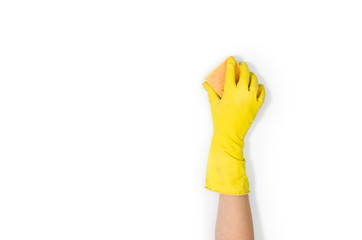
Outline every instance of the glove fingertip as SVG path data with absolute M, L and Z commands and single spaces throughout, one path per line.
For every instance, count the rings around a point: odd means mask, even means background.
M 206 81 L 202 83 L 203 86 L 206 91 L 207 91 L 209 99 L 209 102 L 213 102 L 221 99 L 219 97 L 218 95 L 212 87 L 211 87 Z
M 265 89 L 263 85 L 261 84 L 260 83 L 258 90 L 257 99 L 260 105 L 260 106 L 264 103 L 265 95 Z

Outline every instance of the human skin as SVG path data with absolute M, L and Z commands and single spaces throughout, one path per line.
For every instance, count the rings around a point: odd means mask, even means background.
M 218 212 L 217 216 L 215 232 L 215 240 L 254 240 L 254 233 L 253 226 L 252 217 L 248 195 L 243 195 L 237 196 L 221 194 L 219 196 Z

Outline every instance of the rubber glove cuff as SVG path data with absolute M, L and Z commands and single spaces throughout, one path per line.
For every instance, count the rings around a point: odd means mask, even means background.
M 245 142 L 241 141 L 237 143 L 233 140 L 226 138 L 222 141 L 218 141 L 219 137 L 214 136 L 212 140 L 208 161 L 207 167 L 206 182 L 206 189 L 224 194 L 233 195 L 244 195 L 250 193 L 249 188 L 249 182 L 245 172 L 245 160 L 243 157 L 243 151 L 244 143 Z

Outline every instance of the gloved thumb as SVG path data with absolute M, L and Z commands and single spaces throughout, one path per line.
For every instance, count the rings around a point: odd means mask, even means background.
M 220 98 L 213 88 L 206 82 L 203 82 L 203 86 L 206 91 L 207 91 L 209 99 L 209 102 L 212 103 L 216 102 L 220 100 Z

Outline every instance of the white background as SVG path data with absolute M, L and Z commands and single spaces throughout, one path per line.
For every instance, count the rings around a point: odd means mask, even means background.
M 250 196 L 257 240 L 362 239 L 362 196 L 361 115 L 362 61 L 361 7 L 358 1 L 309 1 L 0 1 L 0 239 L 213 239 L 218 195 L 204 189 L 206 164 L 212 133 L 211 116 L 206 93 L 201 84 L 205 76 L 229 56 L 248 63 L 266 89 L 266 100 L 246 138 L 245 155 L 252 192 Z

